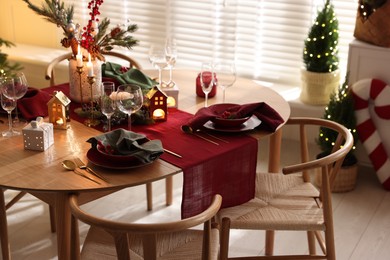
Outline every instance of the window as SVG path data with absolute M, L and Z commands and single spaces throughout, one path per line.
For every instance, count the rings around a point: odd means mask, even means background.
M 316 16 L 318 7 L 323 5 L 323 0 L 200 0 L 196 1 L 174 0 L 112 0 L 104 2 L 100 9 L 102 17 L 110 17 L 112 25 L 123 23 L 128 19 L 137 24 L 139 29 L 134 35 L 141 43 L 128 53 L 138 60 L 147 62 L 148 48 L 152 42 L 164 41 L 165 36 L 172 35 L 177 39 L 179 56 L 176 67 L 199 68 L 202 61 L 214 59 L 219 60 L 227 59 L 235 60 L 238 74 L 251 78 L 263 81 L 294 86 L 300 86 L 300 69 L 302 65 L 302 55 L 303 43 L 313 20 Z M 357 0 L 333 0 L 339 22 L 340 37 L 339 41 L 340 69 L 344 74 L 347 66 L 348 44 L 353 38 L 353 32 L 356 18 Z M 75 20 L 85 25 L 88 18 L 87 0 L 67 0 L 75 5 Z

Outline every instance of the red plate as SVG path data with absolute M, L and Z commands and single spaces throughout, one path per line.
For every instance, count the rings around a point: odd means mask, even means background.
M 152 163 L 153 162 L 144 163 L 137 159 L 136 157 L 132 156 L 130 156 L 108 155 L 98 151 L 97 149 L 91 148 L 87 153 L 87 157 L 90 162 L 98 166 L 106 168 L 115 169 L 128 169 L 135 168 L 147 165 Z

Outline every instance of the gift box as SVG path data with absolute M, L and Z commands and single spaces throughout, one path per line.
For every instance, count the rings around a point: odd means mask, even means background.
M 38 116 L 37 120 L 32 121 L 26 126 L 22 130 L 24 142 L 24 148 L 28 150 L 32 150 L 43 151 L 50 147 L 54 143 L 53 130 L 53 124 L 49 123 L 43 122 L 43 118 L 39 117 Z

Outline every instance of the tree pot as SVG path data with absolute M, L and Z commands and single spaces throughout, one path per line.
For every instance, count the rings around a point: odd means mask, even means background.
M 301 75 L 302 87 L 301 89 L 300 100 L 304 103 L 311 105 L 327 105 L 330 99 L 330 95 L 337 89 L 340 84 L 340 74 L 339 70 L 334 71 L 329 73 L 321 73 L 308 71 L 305 69 L 301 69 Z

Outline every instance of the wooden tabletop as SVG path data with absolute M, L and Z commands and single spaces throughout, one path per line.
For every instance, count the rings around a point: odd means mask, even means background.
M 43 152 L 27 150 L 23 149 L 23 136 L 18 136 L 7 138 L 0 138 L 0 181 L 0 187 L 14 189 L 30 191 L 62 191 L 66 192 L 75 191 L 87 191 L 107 189 L 115 189 L 119 187 L 125 187 L 142 184 L 149 181 L 161 179 L 173 174 L 180 172 L 179 168 L 160 160 L 144 167 L 127 170 L 114 170 L 99 168 L 99 172 L 109 180 L 109 184 L 103 182 L 99 185 L 92 182 L 64 169 L 61 164 L 63 160 L 78 157 L 87 163 L 86 153 L 91 145 L 85 141 L 90 137 L 100 134 L 100 132 L 73 120 L 69 129 L 65 130 L 54 129 L 54 145 Z M 286 120 L 290 114 L 289 104 L 278 94 L 270 88 L 263 87 L 248 79 L 238 78 L 234 86 L 226 90 L 226 102 L 238 104 L 263 101 L 272 107 Z M 194 113 L 204 105 L 204 99 L 195 95 L 195 79 L 197 75 L 197 71 L 190 71 L 174 70 L 173 77 L 179 88 L 179 108 L 190 113 Z M 209 105 L 222 102 L 222 91 L 218 91 L 216 96 L 209 99 Z M 270 134 L 254 131 L 250 134 L 259 137 Z M 156 71 L 148 71 L 148 75 L 155 76 Z M 6 129 L 7 125 L 2 123 L 0 130 Z

